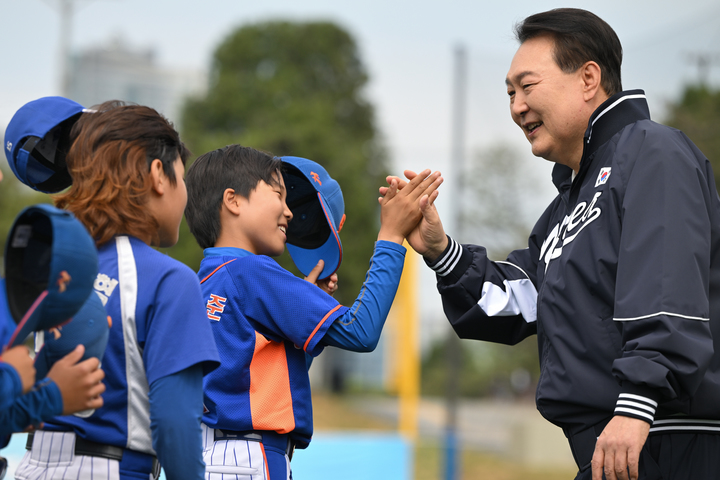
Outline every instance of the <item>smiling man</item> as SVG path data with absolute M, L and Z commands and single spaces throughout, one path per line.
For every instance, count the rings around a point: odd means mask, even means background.
M 425 218 L 407 239 L 436 273 L 446 315 L 460 337 L 511 344 L 537 333 L 541 368 L 536 398 L 541 415 L 564 430 L 579 468 L 577 479 L 715 479 L 720 468 L 720 262 L 720 202 L 709 161 L 682 132 L 651 121 L 643 90 L 622 91 L 620 71 L 623 49 L 613 29 L 594 14 L 580 9 L 558 9 L 530 16 L 515 28 L 520 45 L 505 77 L 512 119 L 522 130 L 535 155 L 556 163 L 552 176 L 559 193 L 535 225 L 525 249 L 512 252 L 505 262 L 490 261 L 483 246 L 460 245 L 445 234 L 436 210 L 431 204 L 420 204 Z

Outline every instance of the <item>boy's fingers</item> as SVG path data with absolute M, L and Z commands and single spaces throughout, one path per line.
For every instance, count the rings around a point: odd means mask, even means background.
M 397 176 L 391 175 L 387 175 L 386 180 L 387 184 L 389 185 L 391 184 L 393 179 L 398 183 L 398 185 L 399 189 L 403 188 L 407 183 L 406 181 Z
M 321 258 L 318 263 L 311 271 L 305 279 L 307 281 L 311 283 L 316 284 L 318 278 L 322 271 L 324 267 L 324 262 Z
M 95 358 L 96 357 L 91 357 L 79 363 L 78 366 L 81 366 L 85 371 L 90 372 L 96 372 L 94 371 L 102 372 L 102 370 L 99 370 L 100 363 L 99 359 Z M 101 375 L 104 376 L 104 373 Z
M 444 178 L 442 177 L 440 172 L 435 172 L 421 183 L 419 190 L 421 191 L 422 194 L 430 194 L 436 191 L 439 187 L 444 181 Z M 424 186 L 424 191 L 421 190 Z
M 385 202 L 381 201 L 381 204 L 385 203 L 396 196 L 398 193 L 398 182 L 396 177 L 393 177 L 390 182 L 390 186 L 388 187 L 386 192 L 383 198 Z
M 408 180 L 412 180 L 414 178 L 418 175 L 417 173 L 411 170 L 405 170 L 403 173 Z
M 426 170 L 416 177 L 409 183 L 414 187 L 406 189 L 408 195 L 414 198 L 420 198 L 422 195 L 431 193 L 438 188 L 443 181 L 440 172 L 435 172 L 429 175 L 429 170 Z M 416 180 L 419 182 L 415 184 Z M 424 173 L 428 172 L 428 174 Z
M 78 344 L 74 350 L 63 357 L 59 362 L 63 362 L 72 365 L 76 364 L 82 357 L 84 353 L 85 349 L 84 345 Z

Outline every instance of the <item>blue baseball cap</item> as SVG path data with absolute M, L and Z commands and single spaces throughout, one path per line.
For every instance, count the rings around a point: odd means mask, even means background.
M 54 96 L 41 98 L 30 102 L 21 107 L 12 118 L 5 131 L 5 153 L 9 164 L 13 172 L 20 181 L 36 190 L 47 193 L 56 193 L 70 186 L 72 182 L 65 160 L 70 147 L 70 134 L 71 128 L 85 110 L 83 106 L 66 98 Z
M 19 214 L 10 230 L 5 249 L 5 285 L 8 309 L 17 326 L 9 342 L 9 346 L 19 345 L 34 331 L 46 330 L 67 322 L 84 304 L 91 292 L 98 270 L 97 252 L 93 241 L 86 229 L 71 213 L 46 204 L 39 204 L 25 209 Z
M 336 272 L 342 262 L 342 246 L 339 235 L 345 220 L 344 201 L 340 186 L 321 165 L 305 158 L 287 156 L 279 158 L 283 161 L 283 177 L 287 193 L 286 202 L 293 215 L 287 230 L 287 247 L 290 255 L 298 269 L 307 276 L 316 265 L 320 259 L 324 260 L 324 268 L 318 278 L 323 279 Z
M 50 330 L 46 330 L 36 333 L 36 354 L 35 358 L 36 378 L 41 379 L 45 377 L 54 363 L 73 351 L 80 344 L 85 345 L 85 352 L 81 361 L 93 357 L 98 358 L 101 362 L 109 339 L 110 322 L 107 313 L 99 296 L 95 293 L 91 293 L 85 303 L 69 322 Z

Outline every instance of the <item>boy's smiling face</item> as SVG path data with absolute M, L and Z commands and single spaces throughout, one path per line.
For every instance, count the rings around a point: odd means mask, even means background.
M 287 227 L 292 218 L 292 214 L 286 203 L 286 191 L 282 175 L 276 174 L 276 181 L 273 186 L 261 180 L 247 198 L 239 197 L 240 205 L 239 225 L 237 242 L 239 247 L 256 254 L 272 256 L 278 256 L 282 254 L 285 248 Z

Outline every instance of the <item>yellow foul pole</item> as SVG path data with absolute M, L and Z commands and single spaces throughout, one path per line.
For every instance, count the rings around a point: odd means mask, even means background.
M 417 265 L 419 256 L 405 243 L 407 250 L 402 277 L 398 289 L 395 302 L 396 316 L 393 346 L 397 353 L 395 361 L 396 369 L 396 383 L 399 400 L 399 431 L 407 438 L 412 441 L 416 441 L 418 428 L 417 415 L 419 399 L 420 376 L 418 294 Z

